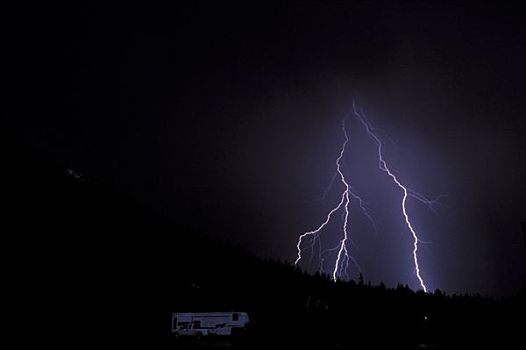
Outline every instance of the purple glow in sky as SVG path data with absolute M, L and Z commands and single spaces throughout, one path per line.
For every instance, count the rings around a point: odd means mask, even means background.
M 216 240 L 231 242 L 264 259 L 295 260 L 299 233 L 316 228 L 322 231 L 302 237 L 297 265 L 311 272 L 320 270 L 338 278 L 357 277 L 351 256 L 360 264 L 365 280 L 393 287 L 402 282 L 415 289 L 439 289 L 452 293 L 477 292 L 490 295 L 513 295 L 525 289 L 526 257 L 520 223 L 526 220 L 526 100 L 521 93 L 526 79 L 526 25 L 517 5 L 472 5 L 409 3 L 366 2 L 337 2 L 322 6 L 317 2 L 291 2 L 206 6 L 184 4 L 175 11 L 145 11 L 143 7 L 128 9 L 131 15 L 119 16 L 121 7 L 88 10 L 81 16 L 64 16 L 52 9 L 45 15 L 29 15 L 24 7 L 9 19 L 7 98 L 5 129 L 19 144 L 67 167 L 127 194 L 156 214 Z M 357 111 L 375 122 L 368 127 L 382 143 L 382 158 L 405 192 L 385 170 L 378 170 L 378 145 L 352 110 L 350 97 L 359 95 Z M 341 111 L 349 111 L 345 124 L 348 140 L 339 165 L 348 189 L 333 163 L 342 150 Z M 424 197 L 409 186 L 429 194 L 448 193 L 445 211 L 436 199 Z M 319 200 L 334 173 L 334 186 Z M 345 245 L 344 236 L 345 207 L 348 211 Z M 35 58 L 34 52 L 47 52 Z

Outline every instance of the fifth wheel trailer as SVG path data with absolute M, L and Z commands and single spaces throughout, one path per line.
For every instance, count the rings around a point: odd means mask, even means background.
M 245 329 L 249 322 L 249 318 L 247 312 L 188 312 L 184 313 L 172 313 L 172 334 L 179 336 L 185 335 L 190 336 L 223 335 L 231 335 L 233 329 Z

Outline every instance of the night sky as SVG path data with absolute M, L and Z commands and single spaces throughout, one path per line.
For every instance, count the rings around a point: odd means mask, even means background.
M 7 72 L 4 85 L 6 130 L 16 139 L 48 158 L 131 196 L 153 212 L 221 240 L 238 244 L 259 257 L 295 261 L 297 235 L 317 227 L 338 201 L 342 188 L 337 180 L 325 197 L 343 139 L 341 123 L 346 114 L 350 140 L 343 166 L 355 192 L 364 197 L 379 228 L 376 234 L 352 202 L 351 207 L 351 252 L 362 267 L 365 280 L 395 286 L 399 282 L 418 289 L 411 258 L 411 240 L 400 213 L 401 193 L 377 167 L 375 147 L 356 118 L 351 114 L 353 98 L 364 110 L 373 124 L 385 131 L 385 155 L 393 171 L 409 187 L 431 198 L 446 193 L 436 214 L 412 200 L 407 205 L 423 241 L 419 255 L 422 273 L 430 289 L 498 295 L 515 294 L 526 282 L 526 254 L 519 223 L 526 220 L 526 39 L 525 10 L 512 6 L 464 6 L 440 3 L 375 1 L 323 4 L 316 2 L 187 4 L 161 8 L 134 6 L 12 8 L 8 9 Z M 331 246 L 338 234 L 338 226 L 330 226 L 324 237 Z

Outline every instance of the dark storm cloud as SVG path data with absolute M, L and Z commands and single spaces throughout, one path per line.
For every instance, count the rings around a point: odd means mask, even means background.
M 521 249 L 519 222 L 526 217 L 524 90 L 525 31 L 520 9 L 382 2 L 326 5 L 304 2 L 284 5 L 249 4 L 176 6 L 172 8 L 70 8 L 67 17 L 51 8 L 32 14 L 14 10 L 9 29 L 8 126 L 24 140 L 48 155 L 131 193 L 153 209 L 214 236 L 241 244 L 261 256 L 293 260 L 297 235 L 317 225 L 335 200 L 336 192 L 323 201 L 319 201 L 334 172 L 334 162 L 342 141 L 339 125 L 355 96 L 377 126 L 384 128 L 397 143 L 388 150 L 392 166 L 409 186 L 430 196 L 449 193 L 437 217 L 412 203 L 425 239 L 432 242 L 422 250 L 423 271 L 433 288 L 501 294 L 515 292 L 525 278 L 525 256 Z M 382 230 L 376 237 L 360 217 L 353 231 L 366 278 L 395 284 L 399 281 L 415 286 L 409 252 L 410 246 L 396 207 L 399 194 L 375 168 L 374 148 L 357 123 L 351 122 L 348 167 L 358 192 L 367 198 Z

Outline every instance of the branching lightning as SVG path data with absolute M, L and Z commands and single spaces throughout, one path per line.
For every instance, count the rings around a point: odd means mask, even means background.
M 357 265 L 355 259 L 350 256 L 347 246 L 347 242 L 349 238 L 348 225 L 349 220 L 350 186 L 343 173 L 341 167 L 341 162 L 344 156 L 346 147 L 349 141 L 348 135 L 345 126 L 345 118 L 342 123 L 342 129 L 345 139 L 342 145 L 339 156 L 336 161 L 336 169 L 339 176 L 340 180 L 344 186 L 344 190 L 341 195 L 341 198 L 337 206 L 332 209 L 328 214 L 325 220 L 317 229 L 306 232 L 299 236 L 297 247 L 297 259 L 294 261 L 296 266 L 302 258 L 302 243 L 305 238 L 311 236 L 311 242 L 310 249 L 313 249 L 317 242 L 320 248 L 320 258 L 322 257 L 321 244 L 319 241 L 319 236 L 324 227 L 330 222 L 333 214 L 342 208 L 344 209 L 343 230 L 343 235 L 337 246 L 331 250 L 338 251 L 336 261 L 332 273 L 332 277 L 336 282 L 337 276 L 347 275 L 347 268 L 350 260 Z M 320 259 L 321 269 L 323 268 L 323 259 Z
M 360 208 L 364 216 L 369 220 L 374 231 L 376 233 L 378 232 L 376 224 L 372 217 L 369 213 L 366 206 L 366 202 L 358 195 L 354 192 L 353 193 L 352 188 L 351 188 L 349 192 L 353 198 L 354 198 L 358 201 L 359 205 Z
M 338 204 L 327 214 L 324 221 L 315 229 L 304 233 L 299 236 L 296 247 L 297 251 L 296 266 L 301 261 L 306 250 L 310 250 L 309 266 L 311 264 L 316 248 L 319 261 L 319 269 L 323 274 L 326 256 L 336 254 L 336 258 L 331 273 L 332 278 L 335 282 L 339 278 L 349 278 L 348 268 L 351 262 L 361 274 L 361 268 L 355 259 L 349 253 L 349 243 L 354 244 L 349 236 L 350 224 L 350 206 L 351 198 L 357 202 L 363 215 L 369 220 L 376 234 L 378 231 L 375 222 L 367 209 L 366 203 L 352 188 L 342 169 L 342 164 L 349 141 L 344 119 L 341 126 L 344 138 L 336 164 L 336 171 L 329 185 L 324 191 L 323 200 L 327 196 L 334 182 L 338 177 L 343 187 Z M 405 186 L 398 178 L 389 167 L 384 157 L 382 139 L 386 137 L 388 142 L 394 143 L 384 130 L 373 127 L 362 109 L 357 106 L 353 99 L 353 110 L 354 114 L 365 128 L 367 134 L 377 147 L 378 168 L 386 174 L 403 193 L 401 201 L 401 209 L 405 223 L 413 239 L 412 257 L 416 276 L 422 289 L 427 293 L 427 287 L 422 276 L 418 256 L 419 243 L 427 243 L 420 239 L 409 216 L 406 205 L 408 198 L 412 198 L 424 204 L 436 214 L 436 205 L 443 205 L 439 202 L 444 195 L 431 199 Z M 323 249 L 321 239 L 321 233 L 331 221 L 335 213 L 342 211 L 342 235 L 337 245 L 330 248 Z
M 427 288 L 421 275 L 420 268 L 418 261 L 418 243 L 421 242 L 412 224 L 406 208 L 406 202 L 408 197 L 416 199 L 426 205 L 434 211 L 434 205 L 437 204 L 441 197 L 440 196 L 434 200 L 429 199 L 419 193 L 409 189 L 401 183 L 393 172 L 389 168 L 383 156 L 382 149 L 382 142 L 378 136 L 375 129 L 371 124 L 362 110 L 357 107 L 355 101 L 353 101 L 353 109 L 355 114 L 363 125 L 364 126 L 369 137 L 373 140 L 377 147 L 378 155 L 378 163 L 379 169 L 386 173 L 403 192 L 401 204 L 403 216 L 404 216 L 406 225 L 412 234 L 413 240 L 413 257 L 416 275 L 423 290 L 427 293 Z

